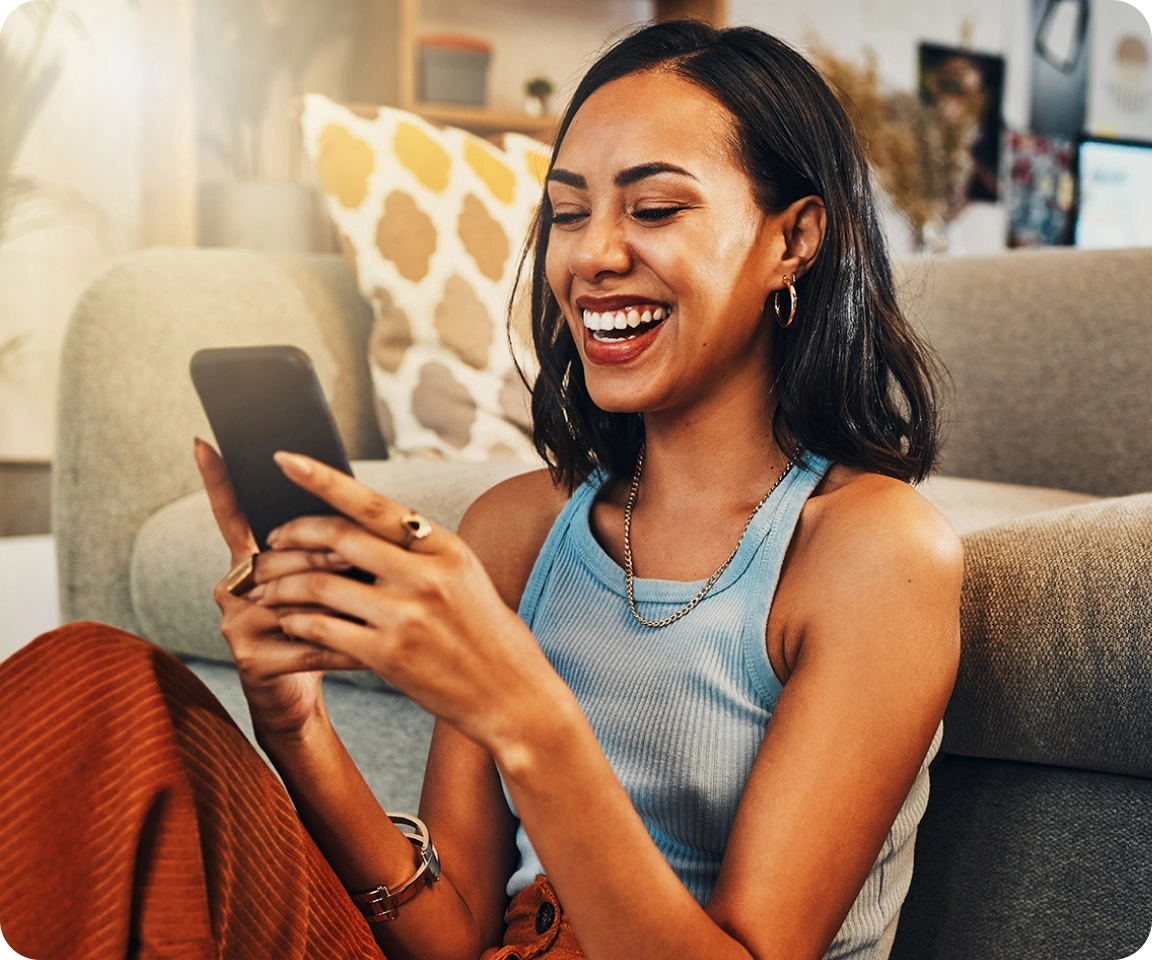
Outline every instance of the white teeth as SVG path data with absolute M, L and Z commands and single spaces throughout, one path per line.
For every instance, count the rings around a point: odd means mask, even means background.
M 583 322 L 585 327 L 591 331 L 623 330 L 636 327 L 665 319 L 672 312 L 662 307 L 640 310 L 634 307 L 619 311 L 599 313 L 589 310 L 583 310 Z

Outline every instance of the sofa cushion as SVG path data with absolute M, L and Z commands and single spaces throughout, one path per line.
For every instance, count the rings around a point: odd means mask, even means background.
M 957 533 L 961 535 L 1023 516 L 1091 502 L 1100 498 L 1087 494 L 1046 488 L 942 476 L 932 476 L 917 488 L 948 519 Z
M 1101 501 L 1030 516 L 969 533 L 964 537 L 965 571 L 961 610 L 963 648 L 957 683 L 945 718 L 945 752 L 985 758 L 1016 760 L 1152 778 L 1152 615 L 1152 493 Z
M 1110 960 L 1132 956 L 1148 938 L 1152 913 L 1152 780 L 1021 763 L 943 756 L 932 771 L 931 798 L 917 833 L 912 883 L 902 911 L 891 960 Z
M 530 441 L 527 391 L 514 367 L 504 316 L 528 229 L 539 200 L 550 155 L 544 145 L 515 134 L 505 135 L 505 150 L 460 129 L 436 127 L 413 113 L 389 107 L 352 110 L 318 95 L 307 96 L 301 121 L 306 149 L 314 161 L 348 262 L 376 316 L 369 355 L 381 429 L 391 448 L 403 453 L 427 453 L 454 460 L 513 459 L 538 462 Z
M 228 648 L 219 631 L 220 615 L 211 594 L 216 583 L 229 567 L 229 554 L 214 523 L 206 494 L 199 492 L 176 501 L 153 514 L 141 527 L 135 539 L 130 565 L 131 599 L 144 637 L 174 653 L 213 660 L 232 661 Z M 489 487 L 510 476 L 532 468 L 520 463 L 453 463 L 395 458 L 384 461 L 364 461 L 353 464 L 354 474 L 368 486 L 419 511 L 437 523 L 455 530 L 467 506 Z M 358 673 L 349 677 L 369 685 L 384 685 L 374 674 Z

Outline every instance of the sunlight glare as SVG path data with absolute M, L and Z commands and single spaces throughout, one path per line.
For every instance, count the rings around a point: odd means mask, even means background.
M 30 0 L 0 0 L 0 31 L 2 31 L 5 22 L 10 14 L 14 12 L 17 8 Z

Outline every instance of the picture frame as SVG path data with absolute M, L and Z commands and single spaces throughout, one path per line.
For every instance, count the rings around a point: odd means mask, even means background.
M 1003 133 L 1003 101 L 1005 77 L 1005 60 L 1001 56 L 925 42 L 920 44 L 918 50 L 918 86 L 921 100 L 956 115 L 972 114 L 977 122 L 978 132 L 972 147 L 973 173 L 967 198 L 973 201 L 997 202 L 1001 195 L 1000 172 L 1001 144 Z

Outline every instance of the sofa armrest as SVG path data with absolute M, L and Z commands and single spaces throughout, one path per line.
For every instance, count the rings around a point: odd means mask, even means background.
M 945 718 L 945 752 L 983 758 L 1011 760 L 1152 778 L 1152 620 L 1152 493 L 1101 501 L 1030 516 L 971 533 L 964 538 L 965 572 L 961 611 L 963 649 L 957 683 Z
M 386 455 L 375 422 L 366 356 L 371 314 L 340 257 L 272 255 L 240 250 L 149 250 L 118 262 L 89 287 L 75 309 L 63 347 L 52 499 L 62 620 L 92 619 L 139 633 L 129 592 L 129 559 L 138 527 L 158 509 L 200 487 L 191 451 L 193 435 L 212 437 L 187 372 L 190 356 L 201 347 L 286 343 L 298 345 L 311 355 L 352 458 L 372 458 Z

